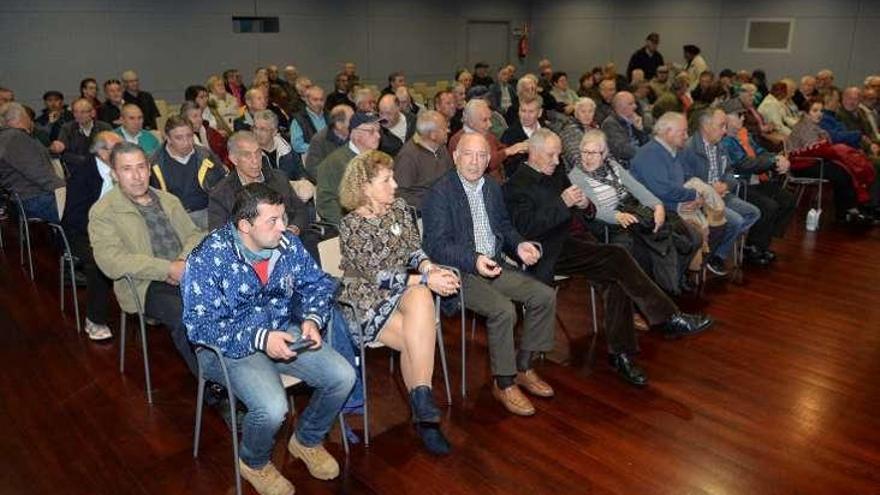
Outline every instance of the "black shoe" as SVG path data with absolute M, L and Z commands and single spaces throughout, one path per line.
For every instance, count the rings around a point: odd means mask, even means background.
M 638 387 L 644 387 L 647 383 L 647 378 L 643 370 L 631 360 L 627 354 L 623 353 L 613 354 L 609 356 L 609 362 L 612 367 L 624 381 Z
M 434 455 L 447 455 L 452 448 L 439 427 L 440 412 L 435 403 L 431 388 L 423 385 L 410 390 L 410 401 L 412 409 L 413 419 L 417 432 L 427 450 Z
M 727 276 L 728 272 L 725 266 L 725 260 L 724 260 L 717 256 L 713 256 L 707 261 L 706 266 L 709 271 L 717 276 L 722 277 Z
M 746 249 L 744 252 L 744 261 L 750 264 L 758 266 L 768 266 L 770 263 L 770 259 L 765 256 L 762 251 L 757 248 L 752 247 L 752 250 Z
M 672 316 L 665 324 L 664 330 L 667 338 L 672 339 L 678 338 L 699 333 L 709 328 L 714 322 L 710 316 L 699 314 L 691 314 L 679 312 Z
M 870 217 L 860 212 L 856 211 L 847 211 L 843 220 L 845 224 L 852 226 L 866 226 L 873 225 L 873 219 Z
M 773 250 L 769 249 L 764 249 L 766 250 L 762 250 L 762 254 L 768 261 L 772 262 L 776 261 L 777 257 L 776 253 Z

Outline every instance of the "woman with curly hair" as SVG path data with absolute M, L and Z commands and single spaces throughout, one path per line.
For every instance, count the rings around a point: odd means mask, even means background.
M 358 310 L 360 332 L 352 332 L 353 339 L 359 344 L 362 334 L 365 346 L 376 341 L 400 352 L 401 372 L 409 394 L 415 426 L 427 450 L 432 453 L 440 455 L 449 453 L 450 445 L 439 428 L 440 412 L 435 403 L 431 389 L 436 339 L 434 293 L 444 296 L 455 294 L 461 285 L 458 277 L 452 272 L 433 264 L 422 250 L 418 228 L 403 199 L 395 198 L 396 183 L 393 176 L 393 162 L 390 156 L 380 151 L 368 151 L 353 158 L 347 167 L 340 185 L 340 204 L 349 212 L 340 223 L 341 264 L 345 277 L 341 298 L 354 304 Z

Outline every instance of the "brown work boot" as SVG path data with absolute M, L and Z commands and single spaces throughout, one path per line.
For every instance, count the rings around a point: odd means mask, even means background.
M 313 477 L 322 480 L 330 480 L 336 478 L 339 474 L 340 470 L 337 462 L 321 444 L 314 447 L 307 447 L 302 445 L 296 438 L 295 432 L 289 440 L 288 447 L 289 452 L 295 457 L 300 459 L 305 463 L 308 470 Z
M 493 382 L 492 389 L 492 393 L 495 398 L 501 402 L 508 411 L 514 414 L 522 416 L 530 416 L 535 414 L 535 410 L 528 398 L 524 395 L 516 384 L 501 390 L 496 383 Z
M 239 459 L 239 463 L 241 476 L 249 482 L 260 495 L 293 495 L 295 491 L 294 485 L 281 474 L 271 462 L 259 469 L 255 469 L 250 467 Z
M 550 385 L 538 376 L 538 375 L 532 368 L 524 372 L 518 372 L 515 379 L 515 383 L 520 386 L 533 395 L 548 398 L 554 396 L 554 391 Z

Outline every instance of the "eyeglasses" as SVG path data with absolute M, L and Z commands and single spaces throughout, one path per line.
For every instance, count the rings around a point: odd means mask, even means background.
M 581 148 L 580 152 L 585 155 L 604 155 L 607 151 L 607 149 L 599 150 L 600 151 L 595 151 L 585 148 Z

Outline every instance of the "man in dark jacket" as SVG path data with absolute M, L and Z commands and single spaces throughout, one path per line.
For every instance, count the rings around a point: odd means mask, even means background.
M 293 115 L 292 122 L 290 128 L 290 142 L 295 152 L 300 155 L 307 153 L 310 141 L 315 134 L 327 126 L 327 116 L 325 110 L 325 97 L 323 89 L 315 85 L 308 88 L 305 95 L 306 106 L 303 110 Z
M 551 398 L 555 392 L 532 368 L 532 355 L 552 350 L 554 340 L 555 293 L 551 288 L 527 276 L 515 266 L 504 261 L 503 254 L 516 258 L 528 265 L 534 265 L 542 256 L 536 245 L 525 240 L 511 224 L 504 205 L 501 188 L 496 181 L 484 175 L 489 163 L 490 149 L 487 140 L 479 133 L 466 133 L 458 142 L 453 154 L 455 168 L 436 181 L 425 198 L 423 212 L 425 238 L 422 245 L 430 258 L 436 262 L 457 268 L 462 273 L 462 295 L 467 308 L 487 318 L 490 361 L 493 376 L 492 393 L 512 414 L 527 416 L 535 414 L 534 406 L 518 387 L 523 386 L 530 394 Z M 513 301 L 523 303 L 525 308 L 524 328 L 519 352 L 515 352 L 513 332 L 517 319 Z
M 648 142 L 650 138 L 648 133 L 644 129 L 642 118 L 636 111 L 637 106 L 633 94 L 627 91 L 622 91 L 615 94 L 612 100 L 612 111 L 601 123 L 601 128 L 606 134 L 609 151 L 616 160 L 626 167 L 635 155 L 638 148 Z
M 410 139 L 415 132 L 416 120 L 414 116 L 405 113 L 401 111 L 397 98 L 394 94 L 386 94 L 381 97 L 378 104 L 381 128 L 381 138 L 379 146 L 379 150 L 395 157 L 402 147 L 404 143 Z
M 63 94 L 58 91 L 52 90 L 44 93 L 43 98 L 45 106 L 40 116 L 35 119 L 35 125 L 49 136 L 50 142 L 57 139 L 62 125 L 74 119 L 70 110 L 65 106 Z
M 68 192 L 64 216 L 62 222 L 73 255 L 80 260 L 87 284 L 87 314 L 85 322 L 85 330 L 90 339 L 96 341 L 106 340 L 113 336 L 107 324 L 109 316 L 109 295 L 112 288 L 112 281 L 97 267 L 88 234 L 89 212 L 92 205 L 96 202 L 114 186 L 111 173 L 110 154 L 113 147 L 123 141 L 122 137 L 110 130 L 97 132 L 91 146 L 91 152 L 83 163 L 68 167 L 69 175 L 67 180 Z
M 539 129 L 530 137 L 528 159 L 507 182 L 504 187 L 505 200 L 515 228 L 529 238 L 540 242 L 543 248 L 541 259 L 527 270 L 543 282 L 552 284 L 554 275 L 582 276 L 603 286 L 605 325 L 610 363 L 624 380 L 636 386 L 644 386 L 647 382 L 646 374 L 631 360 L 638 348 L 633 322 L 633 302 L 637 305 L 650 324 L 665 324 L 666 335 L 673 338 L 697 333 L 708 328 L 712 321 L 705 316 L 683 314 L 663 292 L 642 270 L 625 248 L 616 245 L 598 244 L 584 234 L 571 234 L 569 229 L 573 220 L 582 221 L 592 206 L 578 187 L 571 184 L 565 175 L 555 174 L 561 151 L 561 140 L 549 129 Z
M 507 146 L 513 145 L 527 141 L 534 132 L 542 127 L 542 122 L 543 110 L 541 106 L 541 102 L 538 97 L 530 96 L 524 96 L 518 103 L 518 120 L 510 124 L 500 138 L 501 143 Z M 513 175 L 520 166 L 526 162 L 526 156 L 523 152 L 508 156 L 504 161 L 505 178 Z
M 644 46 L 635 52 L 631 57 L 627 69 L 626 76 L 628 80 L 631 80 L 633 70 L 640 69 L 644 72 L 644 76 L 646 80 L 651 80 L 655 75 L 658 67 L 664 64 L 664 58 L 657 50 L 659 43 L 659 33 L 653 32 L 646 37 Z
M 236 194 L 248 184 L 260 182 L 280 194 L 283 200 L 287 217 L 287 230 L 298 236 L 314 259 L 318 259 L 317 248 L 318 237 L 307 229 L 309 222 L 307 205 L 302 202 L 292 189 L 286 176 L 282 171 L 266 166 L 260 159 L 260 148 L 257 135 L 248 131 L 240 131 L 232 135 L 228 143 L 231 160 L 235 166 L 235 171 L 222 179 L 209 193 L 208 218 L 208 230 L 213 230 L 228 222 L 235 203 Z
M 53 153 L 60 154 L 62 159 L 70 168 L 85 164 L 91 160 L 91 147 L 94 137 L 100 132 L 113 130 L 109 124 L 95 119 L 95 112 L 91 102 L 83 98 L 75 101 L 72 106 L 75 120 L 62 125 L 57 141 L 52 142 L 49 148 Z
M 148 92 L 140 90 L 139 83 L 139 78 L 136 72 L 132 70 L 127 70 L 122 75 L 122 82 L 124 83 L 125 89 L 123 96 L 126 103 L 132 103 L 137 105 L 141 108 L 144 117 L 144 121 L 143 125 L 145 129 L 152 130 L 157 130 L 157 120 L 160 115 L 158 108 L 152 95 Z
M 208 193 L 226 174 L 227 170 L 222 161 L 208 149 L 194 145 L 193 132 L 188 121 L 177 115 L 173 115 L 166 122 L 165 127 L 166 143 L 151 156 L 152 172 L 150 182 L 152 186 L 175 195 L 181 202 L 196 226 L 203 230 L 208 229 Z

